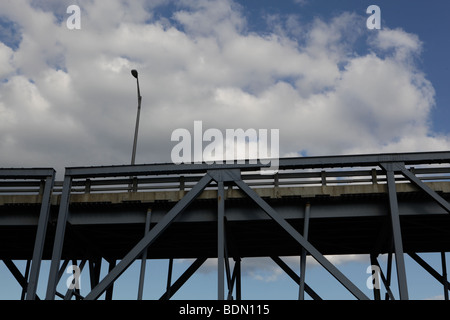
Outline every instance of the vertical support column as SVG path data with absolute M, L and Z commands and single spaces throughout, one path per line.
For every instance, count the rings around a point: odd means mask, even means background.
M 377 258 L 377 256 L 373 253 L 371 253 L 370 256 L 372 270 L 375 283 L 373 285 L 374 300 L 381 300 L 380 288 L 379 277 L 381 275 L 377 274 L 382 271 L 381 270 L 378 265 Z
M 102 258 L 97 258 L 99 259 L 89 260 L 89 270 L 90 282 L 91 288 L 93 288 L 99 283 L 101 270 L 102 260 Z
M 445 300 L 449 301 L 449 296 L 448 292 L 449 290 L 447 276 L 447 272 L 446 261 L 445 252 L 441 252 L 442 271 L 442 277 L 444 288 L 444 296 Z
M 224 185 L 223 181 L 218 181 L 218 199 L 217 197 L 218 203 L 218 246 L 217 250 L 218 258 L 218 300 L 224 300 L 224 278 L 225 274 L 224 265 L 224 209 Z
M 240 301 L 242 299 L 241 294 L 241 260 L 242 259 L 238 258 L 236 259 L 235 260 L 235 266 L 234 266 L 236 274 L 236 300 Z
M 106 289 L 105 300 L 112 300 L 114 288 L 114 283 L 112 283 L 111 286 L 110 286 Z M 116 261 L 115 259 L 111 259 L 112 260 L 108 261 L 109 263 L 108 272 L 111 272 L 116 266 Z
M 49 216 L 51 203 L 51 197 L 53 189 L 54 183 L 55 175 L 53 172 L 52 176 L 47 177 L 43 194 L 41 208 L 39 217 L 33 253 L 30 275 L 27 288 L 26 299 L 29 300 L 36 300 L 36 294 L 37 286 L 41 264 L 43 251 Z
M 31 260 L 27 260 L 25 272 L 24 278 L 27 279 L 29 278 L 29 274 L 31 262 Z M 27 282 L 27 287 L 22 287 L 21 300 L 25 300 L 29 285 L 29 282 Z
M 173 261 L 173 259 L 172 258 L 170 259 L 169 260 L 168 273 L 166 289 L 167 295 L 167 300 L 169 300 L 171 296 L 171 291 L 170 293 L 172 280 Z
M 394 172 L 392 168 L 393 164 L 389 163 L 383 165 L 386 171 L 389 200 L 390 213 L 392 226 L 392 231 L 393 235 L 396 264 L 398 282 L 400 298 L 402 300 L 409 300 L 408 294 L 404 256 L 401 232 L 399 213 L 398 206 L 397 195 L 395 183 L 395 177 Z
M 392 266 L 392 250 L 393 242 L 391 238 L 391 248 L 388 254 L 387 268 L 387 272 L 386 281 L 388 287 L 389 285 L 389 288 L 391 284 Z M 387 292 L 385 295 L 385 300 L 389 300 L 390 297 Z
M 47 288 L 46 299 L 49 300 L 53 300 L 56 293 L 56 289 L 58 281 L 58 272 L 61 258 L 66 226 L 68 213 L 70 196 L 71 190 L 72 180 L 71 176 L 66 175 L 64 180 L 61 198 L 55 237 L 51 263 L 49 275 L 49 280 Z
M 304 300 L 305 283 L 306 261 L 306 250 L 302 247 L 301 257 L 300 264 L 300 272 L 299 293 L 299 300 Z M 307 241 L 308 237 L 309 224 L 310 214 L 310 203 L 307 203 L 305 207 L 304 225 L 303 228 L 303 236 Z
M 143 296 L 143 291 L 145 275 L 146 264 L 147 256 L 147 250 L 144 250 L 143 254 L 142 255 L 141 265 L 140 276 L 138 292 L 138 296 L 137 298 L 138 300 L 142 300 Z M 148 209 L 146 216 L 145 227 L 145 231 L 144 235 L 147 234 L 150 228 L 152 210 Z

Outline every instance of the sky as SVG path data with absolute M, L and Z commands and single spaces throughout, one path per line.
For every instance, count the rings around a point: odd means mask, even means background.
M 448 127 L 450 92 L 447 88 L 450 75 L 449 2 L 441 0 L 424 1 L 300 0 L 271 1 L 267 0 L 180 0 L 77 0 L 0 0 L 0 167 L 54 167 L 62 180 L 65 167 L 78 166 L 130 164 L 137 103 L 135 79 L 130 74 L 131 68 L 139 71 L 142 105 L 136 163 L 171 162 L 171 151 L 175 144 L 170 134 L 179 127 L 193 131 L 194 121 L 202 121 L 204 128 L 231 129 L 241 128 L 279 129 L 279 153 L 282 157 L 395 152 L 438 151 L 450 149 L 450 131 Z M 281 289 L 268 289 L 269 298 L 284 297 L 288 287 L 295 293 L 279 270 L 266 262 L 257 261 L 247 264 L 245 275 L 251 289 L 247 298 L 260 297 L 259 285 Z M 344 268 L 362 270 L 360 282 L 364 288 L 368 259 L 349 257 L 336 263 Z M 371 4 L 381 8 L 381 29 L 367 29 L 366 22 L 370 15 L 365 12 Z M 81 8 L 80 29 L 68 29 L 67 20 L 72 16 L 66 10 L 71 4 Z M 439 286 L 415 298 L 422 299 L 443 296 Z M 199 274 L 202 283 L 208 282 L 215 272 L 204 272 Z M 330 296 L 339 297 L 339 291 L 329 291 Z M 185 267 L 187 262 L 179 262 L 179 268 Z

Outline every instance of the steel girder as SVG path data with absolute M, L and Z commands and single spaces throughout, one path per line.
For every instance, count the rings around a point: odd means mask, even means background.
M 290 158 L 283 158 L 279 159 L 279 170 L 292 169 L 331 168 L 367 166 L 378 166 L 383 162 L 401 162 L 407 165 L 425 164 L 446 163 L 450 163 L 450 152 L 424 152 L 420 153 L 401 153 L 381 154 L 330 156 Z M 270 164 L 265 164 L 259 161 L 247 160 L 238 161 L 232 163 L 214 164 L 203 163 L 183 164 L 176 165 L 172 163 L 164 164 L 123 165 L 115 166 L 79 167 L 66 168 L 66 174 L 74 178 L 130 176 L 156 174 L 174 174 L 197 173 L 205 173 L 212 170 L 238 169 L 242 171 L 254 171 L 264 168 L 270 167 Z
M 25 168 L 23 169 L 0 169 L 0 179 L 26 179 L 43 180 L 44 182 L 41 204 L 33 252 L 29 277 L 25 276 L 26 286 L 26 300 L 36 300 L 36 294 L 42 258 L 50 211 L 51 200 L 56 172 L 53 168 Z
M 259 163 L 254 164 L 247 161 L 242 164 L 237 162 L 223 165 L 193 164 L 180 165 L 166 164 L 79 168 L 67 168 L 62 193 L 47 293 L 46 299 L 53 299 L 56 293 L 56 286 L 59 280 L 58 272 L 67 220 L 72 179 L 80 179 L 94 177 L 107 177 L 178 173 L 205 173 L 204 177 L 172 208 L 160 222 L 145 235 L 117 266 L 113 267 L 112 261 L 110 272 L 103 280 L 99 282 L 85 298 L 90 299 L 97 299 L 102 293 L 110 288 L 114 282 L 128 267 L 134 260 L 138 258 L 171 223 L 213 180 L 217 182 L 218 188 L 218 253 L 219 261 L 218 278 L 219 290 L 218 297 L 223 299 L 224 279 L 224 267 L 227 268 L 225 233 L 222 217 L 225 217 L 224 198 L 223 186 L 225 182 L 231 182 L 237 186 L 271 218 L 275 221 L 300 244 L 303 249 L 311 255 L 356 297 L 362 299 L 368 298 L 307 241 L 307 234 L 301 235 L 269 205 L 246 184 L 240 177 L 241 171 L 253 171 L 266 167 Z M 449 213 L 450 207 L 449 203 L 425 184 L 410 171 L 406 167 L 406 165 L 439 163 L 450 163 L 450 152 L 435 152 L 433 153 L 418 153 L 324 157 L 280 159 L 280 169 L 325 168 L 333 168 L 357 166 L 379 166 L 386 171 L 392 232 L 398 276 L 400 299 L 408 299 L 408 295 L 402 245 L 401 230 L 395 184 L 395 174 L 400 173 L 427 194 Z M 17 177 L 17 172 L 12 169 L 4 169 L 1 173 L 10 178 Z M 387 284 L 390 279 L 384 279 Z M 299 284 L 303 283 L 300 277 Z
M 257 204 L 323 266 L 358 299 L 369 299 L 364 294 L 302 236 L 285 220 L 245 183 L 241 179 L 239 169 L 229 170 L 211 170 L 175 205 L 155 227 L 151 229 L 121 261 L 118 265 L 111 270 L 99 284 L 92 289 L 85 299 L 96 299 L 113 284 L 113 283 L 156 239 L 187 206 L 214 180 L 218 183 L 218 254 L 219 260 L 218 281 L 218 298 L 223 300 L 224 262 L 228 262 L 228 257 L 225 257 L 226 249 L 224 240 L 225 236 L 223 224 L 224 212 L 224 201 L 223 182 L 232 182 L 236 185 L 252 200 Z M 65 229 L 68 213 L 68 208 L 72 177 L 66 175 L 61 200 L 51 266 L 46 299 L 53 299 L 56 293 L 56 286 L 58 281 L 57 272 L 61 255 Z

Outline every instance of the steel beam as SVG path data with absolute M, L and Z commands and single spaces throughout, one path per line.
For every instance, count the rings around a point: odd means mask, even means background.
M 276 256 L 271 256 L 271 259 L 293 280 L 298 284 L 300 283 L 300 278 L 284 261 L 280 258 Z M 305 291 L 315 300 L 322 300 L 322 298 L 310 287 L 305 283 L 304 285 L 305 287 Z
M 77 298 L 77 300 L 81 298 L 81 299 L 83 298 L 79 293 L 79 289 L 74 286 L 73 288 L 68 288 L 64 297 L 64 300 L 71 300 L 71 299 L 74 294 Z M 82 271 L 87 261 L 88 260 L 83 260 L 80 264 L 79 268 L 80 272 Z M 77 263 L 76 259 L 73 263 L 73 265 L 78 266 Z M 75 279 L 72 281 L 80 281 L 80 279 Z
M 386 278 L 381 267 L 378 262 L 377 258 L 374 255 L 374 258 L 371 263 L 377 266 L 380 272 L 380 276 L 383 283 L 385 287 L 386 291 L 386 295 L 385 299 L 388 300 L 389 297 L 391 300 L 395 300 L 395 298 L 390 288 L 390 267 L 391 265 L 388 261 L 388 278 Z
M 225 239 L 224 230 L 224 201 L 225 203 L 224 194 L 224 185 L 223 181 L 218 181 L 218 195 L 217 199 L 218 207 L 218 226 L 217 224 L 218 232 L 218 244 L 217 248 L 218 262 L 218 300 L 224 300 L 224 264 L 225 260 L 224 256 L 225 250 L 225 242 L 224 244 Z
M 8 259 L 3 259 L 3 261 L 6 266 L 17 281 L 23 289 L 26 289 L 28 284 L 27 281 L 26 276 L 25 278 L 17 267 L 12 260 Z M 40 299 L 37 297 L 36 295 L 37 299 Z
M 200 267 L 207 259 L 208 258 L 197 258 L 181 276 L 170 286 L 169 290 L 165 290 L 167 291 L 161 296 L 159 300 L 169 300 L 186 282 Z
M 146 264 L 147 256 L 147 250 L 144 250 L 143 255 L 142 253 L 141 264 L 140 275 L 138 291 L 138 295 L 137 300 L 142 300 L 143 296 L 143 292 L 145 275 Z M 144 235 L 149 232 L 151 222 L 151 218 L 152 210 L 148 209 L 146 216 L 145 229 Z
M 208 258 L 197 258 L 175 282 L 170 286 L 170 290 L 166 290 L 166 292 L 158 299 L 161 300 L 169 300 L 189 279 L 203 264 L 207 259 Z
M 358 299 L 363 300 L 368 300 L 369 298 L 356 286 L 346 277 L 331 263 L 314 247 L 302 236 L 285 220 L 253 190 L 245 183 L 241 180 L 234 181 L 238 187 L 244 192 L 270 216 L 275 221 L 290 235 L 326 269 L 331 274 Z
M 450 163 L 450 152 L 424 152 L 420 153 L 400 153 L 378 154 L 350 155 L 311 157 L 283 158 L 279 159 L 279 169 L 330 168 L 348 167 L 369 166 L 378 166 L 380 162 L 402 162 L 408 165 L 442 163 Z M 249 160 L 243 161 L 235 161 L 231 164 L 214 164 L 200 163 L 182 164 L 176 165 L 172 163 L 162 164 L 152 164 L 113 166 L 91 167 L 77 167 L 67 168 L 66 172 L 70 175 L 75 178 L 109 177 L 122 176 L 132 176 L 158 174 L 205 173 L 210 170 L 221 170 L 238 169 L 242 171 L 254 171 L 269 167 L 271 164 L 266 161 L 263 164 L 259 159 L 256 164 Z
M 430 196 L 445 210 L 449 213 L 450 213 L 450 204 L 438 194 L 428 186 L 424 183 L 412 173 L 402 164 L 397 163 L 396 166 L 401 173 L 414 184 L 425 192 Z
M 0 168 L 0 177 L 3 179 L 45 179 L 49 177 L 54 176 L 55 172 L 56 171 L 52 168 Z
M 102 259 L 101 257 L 94 260 L 89 260 L 89 267 L 90 283 L 92 289 L 94 287 L 99 283 L 100 279 L 101 267 L 102 263 Z
M 72 180 L 70 176 L 66 175 L 64 180 L 61 198 L 56 230 L 53 250 L 49 276 L 49 280 L 47 288 L 46 299 L 49 300 L 53 300 L 55 296 L 56 292 L 56 288 L 59 280 L 58 276 L 58 272 L 61 258 L 68 215 L 69 209 L 69 203 L 71 190 Z
M 444 283 L 444 299 L 448 301 L 449 299 L 449 292 L 448 294 L 449 288 L 449 284 L 447 280 L 447 274 L 446 259 L 445 252 L 441 252 L 441 256 L 442 272 L 442 280 Z
M 210 175 L 206 174 L 173 208 L 165 215 L 163 219 L 146 234 L 142 240 L 138 242 L 134 248 L 122 259 L 112 271 L 108 273 L 105 277 L 86 297 L 87 300 L 92 300 L 97 299 L 133 262 L 138 256 L 142 254 L 171 223 L 210 183 L 212 179 Z
M 306 252 L 305 248 L 302 247 L 301 257 L 300 264 L 300 272 L 299 293 L 299 300 L 304 300 L 305 281 L 306 265 Z M 305 206 L 304 226 L 303 227 L 303 236 L 307 241 L 308 237 L 309 225 L 310 214 L 310 210 L 311 206 L 309 202 Z
M 440 274 L 432 267 L 430 265 L 414 252 L 411 252 L 407 254 L 423 268 L 432 276 L 443 285 L 449 287 L 450 283 L 444 276 Z M 445 270 L 444 268 L 443 271 Z
M 397 276 L 399 289 L 400 299 L 403 300 L 408 300 L 408 294 L 405 263 L 404 260 L 404 256 L 402 239 L 400 222 L 398 205 L 396 188 L 394 171 L 393 170 L 393 165 L 390 163 L 382 163 L 381 165 L 386 171 L 390 213 L 392 230 L 394 245 L 396 264 Z
M 372 271 L 374 273 L 373 276 L 376 277 L 375 284 L 373 284 L 374 301 L 375 300 L 381 300 L 381 297 L 378 277 L 377 270 L 373 267 L 378 265 L 376 257 L 376 255 L 372 253 L 371 252 L 370 256 Z M 381 270 L 379 266 L 378 267 L 378 268 L 381 274 Z
M 232 294 L 236 283 L 240 273 L 240 260 L 237 261 L 234 266 L 232 275 L 230 280 L 230 284 L 228 288 L 228 300 L 233 300 L 233 298 Z
M 168 269 L 168 273 L 166 287 L 166 292 L 169 293 L 165 296 L 169 299 L 171 296 L 170 290 L 172 282 L 172 278 L 173 262 L 173 258 L 169 259 Z
M 26 298 L 28 300 L 35 300 L 37 287 L 43 252 L 50 210 L 51 197 L 55 179 L 55 173 L 53 170 L 53 174 L 46 179 L 45 184 L 42 200 L 41 207 L 35 241 L 32 260 L 31 271 L 28 283 Z
M 105 296 L 105 300 L 112 300 L 113 296 L 114 287 L 114 283 L 110 285 L 106 291 Z M 116 260 L 114 259 L 109 261 L 108 262 L 109 266 L 108 267 L 108 272 L 111 272 L 116 266 Z M 93 289 L 92 287 L 91 290 Z
M 31 263 L 31 260 L 27 260 L 25 272 L 24 277 L 25 279 L 29 279 L 29 275 Z M 25 300 L 27 292 L 28 287 L 24 287 L 26 288 L 22 288 L 21 299 L 21 300 Z
M 240 301 L 242 299 L 241 290 L 241 259 L 239 258 L 235 258 L 234 272 L 236 277 L 235 279 L 236 291 L 236 300 Z
M 25 279 L 28 280 L 27 284 L 23 289 L 27 300 L 32 300 L 36 299 L 36 292 L 42 258 L 42 256 L 50 209 L 51 197 L 56 173 L 54 169 L 50 168 L 36 168 L 24 169 L 26 168 L 16 169 L 0 169 L 0 179 L 45 179 L 44 190 L 42 196 L 41 205 L 38 222 L 31 265 L 30 275 L 28 277 L 28 267 Z

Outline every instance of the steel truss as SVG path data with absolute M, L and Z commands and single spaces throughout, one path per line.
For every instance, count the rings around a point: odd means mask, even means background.
M 311 204 L 306 204 L 302 235 L 266 201 L 245 182 L 241 174 L 246 171 L 256 171 L 269 166 L 259 162 L 255 163 L 248 161 L 244 163 L 222 164 L 184 164 L 178 165 L 166 164 L 98 167 L 87 167 L 67 168 L 62 187 L 46 295 L 46 299 L 52 300 L 57 296 L 66 299 L 73 298 L 91 300 L 97 299 L 106 291 L 106 299 L 111 299 L 114 283 L 134 261 L 141 259 L 141 271 L 137 298 L 142 300 L 147 250 L 205 189 L 212 186 L 217 190 L 217 227 L 218 287 L 217 299 L 221 300 L 234 298 L 241 299 L 241 256 L 228 256 L 229 247 L 235 245 L 227 237 L 227 227 L 225 186 L 235 186 L 285 232 L 298 243 L 300 249 L 300 276 L 277 256 L 270 258 L 299 285 L 299 299 L 304 299 L 304 293 L 317 300 L 322 298 L 305 282 L 306 266 L 306 254 L 310 255 L 337 280 L 355 297 L 362 300 L 369 299 L 362 291 L 343 274 L 308 240 L 309 222 Z M 67 220 L 70 214 L 69 206 L 73 182 L 82 179 L 89 181 L 96 178 L 127 177 L 173 174 L 202 174 L 201 178 L 164 216 L 157 224 L 150 228 L 152 211 L 149 207 L 142 239 L 116 264 L 115 260 L 109 261 L 109 273 L 100 280 L 101 254 L 96 259 L 80 261 L 80 270 L 88 263 L 92 290 L 83 298 L 76 289 L 68 290 L 64 295 L 55 291 L 69 260 L 61 261 L 66 231 L 71 230 Z M 365 167 L 377 167 L 383 170 L 386 176 L 390 222 L 389 234 L 392 238 L 392 250 L 389 254 L 387 272 L 382 271 L 377 259 L 379 252 L 375 251 L 370 254 L 372 266 L 379 266 L 381 279 L 387 293 L 385 299 L 394 299 L 391 288 L 391 275 L 393 255 L 396 265 L 398 286 L 400 299 L 409 299 L 406 275 L 403 244 L 396 185 L 396 175 L 402 176 L 450 214 L 450 204 L 414 174 L 407 166 L 450 163 L 450 152 L 432 152 L 430 153 L 414 153 L 298 158 L 279 159 L 279 171 L 288 170 Z M 30 281 L 26 282 L 27 274 L 23 277 L 11 261 L 3 259 L 8 268 L 23 286 L 27 283 L 27 299 L 35 299 L 37 279 L 44 244 L 45 228 L 48 222 L 48 213 L 51 193 L 54 181 L 54 171 L 48 171 L 39 178 L 46 179 L 31 269 Z M 208 257 L 198 257 L 176 281 L 172 283 L 172 259 L 169 260 L 169 266 L 166 292 L 162 294 L 161 299 L 170 299 L 183 284 L 198 270 Z M 445 298 L 448 299 L 449 283 L 447 279 L 445 253 L 441 252 L 442 264 L 442 274 L 432 268 L 414 252 L 405 252 L 432 275 L 444 286 Z M 0 178 L 17 178 L 13 174 L 15 170 L 0 170 Z M 22 178 L 30 178 L 37 172 L 32 170 L 17 170 Z M 381 299 L 380 288 L 374 288 L 374 299 Z M 231 272 L 229 259 L 234 258 L 234 268 Z M 228 289 L 225 293 L 225 283 Z
M 22 287 L 22 298 L 29 300 L 34 300 L 39 298 L 36 294 L 42 258 L 45 239 L 49 218 L 51 197 L 55 180 L 56 171 L 52 169 L 0 169 L 0 179 L 6 180 L 10 183 L 15 180 L 42 180 L 40 192 L 41 203 L 32 259 L 27 261 L 25 274 L 23 276 L 11 260 L 5 259 L 3 261 Z

